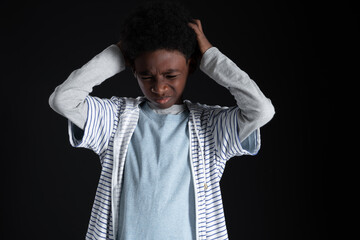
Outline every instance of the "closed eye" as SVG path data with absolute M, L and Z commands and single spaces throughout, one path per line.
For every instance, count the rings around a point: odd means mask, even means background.
M 141 79 L 144 80 L 150 80 L 153 78 L 150 76 L 142 76 Z
M 177 75 L 167 75 L 166 78 L 171 79 L 173 79 L 177 77 Z

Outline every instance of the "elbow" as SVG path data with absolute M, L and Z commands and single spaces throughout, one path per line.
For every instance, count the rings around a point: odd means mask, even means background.
M 269 122 L 273 117 L 275 114 L 275 109 L 270 100 L 269 101 L 269 98 L 267 102 L 262 104 L 256 112 L 256 114 L 254 114 L 254 121 L 257 122 L 258 128 L 263 126 Z
M 57 94 L 56 89 L 50 96 L 48 102 L 50 106 L 54 111 L 59 113 L 63 112 L 63 109 L 64 107 L 61 100 L 60 99 L 59 95 Z
M 50 96 L 48 100 L 48 102 L 50 106 L 53 110 L 55 110 L 57 102 L 56 104 L 55 96 L 56 94 L 54 91 Z
M 54 111 L 63 115 L 68 111 L 69 111 L 69 106 L 67 103 L 66 96 L 59 91 L 58 92 L 58 87 L 50 96 L 48 102 L 50 106 Z
M 269 98 L 267 102 L 268 103 L 263 104 L 259 113 L 259 115 L 258 117 L 260 121 L 262 126 L 269 122 L 274 116 L 275 114 L 275 109 L 270 100 Z

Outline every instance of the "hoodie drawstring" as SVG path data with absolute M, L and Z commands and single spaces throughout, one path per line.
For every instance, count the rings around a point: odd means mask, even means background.
M 192 112 L 192 118 L 193 122 L 196 135 L 198 139 L 199 143 L 200 150 L 202 155 L 203 170 L 204 184 L 204 190 L 208 190 L 206 189 L 208 188 L 207 183 L 205 169 L 205 156 L 203 148 L 200 145 L 201 143 L 200 138 L 196 125 L 195 119 L 194 112 Z

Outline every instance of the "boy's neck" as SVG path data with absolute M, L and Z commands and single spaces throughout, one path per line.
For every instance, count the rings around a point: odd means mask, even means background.
M 159 108 L 157 107 L 149 101 L 147 101 L 147 103 L 151 109 L 157 113 L 158 114 L 178 114 L 182 113 L 185 109 L 186 108 L 184 103 L 180 104 L 175 104 L 168 108 L 164 109 Z

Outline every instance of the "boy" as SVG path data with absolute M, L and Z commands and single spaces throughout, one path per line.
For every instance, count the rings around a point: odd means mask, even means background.
M 50 106 L 56 111 L 69 119 L 69 135 L 72 146 L 90 148 L 99 155 L 102 166 L 102 170 L 89 224 L 86 239 L 228 239 L 223 210 L 219 183 L 227 160 L 234 156 L 257 153 L 260 147 L 260 128 L 272 118 L 274 110 L 270 100 L 266 98 L 253 81 L 229 59 L 208 41 L 204 34 L 199 20 L 193 20 L 185 9 L 174 3 L 155 3 L 142 6 L 126 19 L 119 43 L 111 45 L 80 68 L 72 72 L 66 81 L 55 89 L 49 100 Z M 237 101 L 237 106 L 231 108 L 198 104 L 181 99 L 188 75 L 195 69 L 198 60 L 200 60 L 200 69 L 222 86 L 227 88 Z M 125 69 L 128 65 L 132 70 L 145 97 L 131 98 L 113 97 L 109 99 L 102 99 L 88 95 L 93 87 L 100 84 L 108 78 Z

